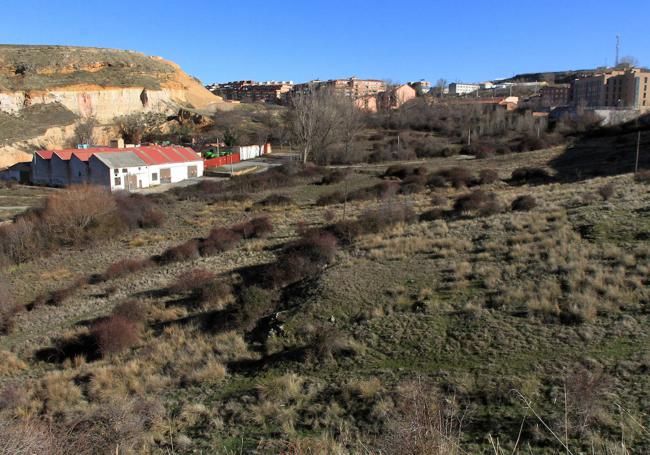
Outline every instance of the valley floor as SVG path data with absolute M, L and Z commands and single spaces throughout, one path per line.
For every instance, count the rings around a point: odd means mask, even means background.
M 163 227 L 137 230 L 88 248 L 68 249 L 7 269 L 16 298 L 27 305 L 40 295 L 71 285 L 82 276 L 101 273 L 118 260 L 146 258 L 194 238 L 205 238 L 212 228 L 232 226 L 255 217 L 268 216 L 274 229 L 267 237 L 243 240 L 234 248 L 214 255 L 150 266 L 111 280 L 83 285 L 58 306 L 42 306 L 20 313 L 13 333 L 0 337 L 0 416 L 32 420 L 43 416 L 67 423 L 121 406 L 119 412 L 149 416 L 136 438 L 123 427 L 101 443 L 143 453 L 377 453 L 643 453 L 650 451 L 649 415 L 650 323 L 648 278 L 650 270 L 650 187 L 627 174 L 583 180 L 514 185 L 509 180 L 513 169 L 545 165 L 563 151 L 557 149 L 466 161 L 443 157 L 416 163 L 430 172 L 461 165 L 477 176 L 484 169 L 497 170 L 500 180 L 479 186 L 507 209 L 483 213 L 453 211 L 454 201 L 476 188 L 426 187 L 409 194 L 320 205 L 317 200 L 336 191 L 348 193 L 384 182 L 385 166 L 352 166 L 346 179 L 330 185 L 319 184 L 320 176 L 304 176 L 281 188 L 252 192 L 245 198 L 226 200 L 158 195 L 168 219 Z M 262 265 L 274 263 L 292 243 L 309 231 L 399 205 L 407 206 L 420 216 L 436 207 L 448 215 L 393 225 L 340 242 L 334 259 L 317 272 L 280 287 L 266 287 L 250 279 Z M 79 350 L 65 350 L 89 334 L 89 326 L 126 302 L 136 302 L 145 313 L 143 331 L 132 349 L 98 358 Z M 207 272 L 233 289 L 206 297 L 197 270 Z M 537 205 L 529 210 L 509 210 L 516 197 L 533 195 Z M 240 307 L 262 308 L 250 325 L 237 318 Z M 272 194 L 287 196 L 289 205 L 258 204 Z M 1 193 L 14 206 L 27 195 L 20 189 Z M 604 185 L 612 185 L 614 194 L 605 200 L 600 194 Z M 270 279 L 271 269 L 262 269 L 262 280 Z

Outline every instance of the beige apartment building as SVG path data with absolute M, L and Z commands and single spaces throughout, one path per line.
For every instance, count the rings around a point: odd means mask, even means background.
M 572 90 L 573 104 L 586 107 L 603 107 L 637 109 L 643 110 L 650 109 L 650 72 L 639 68 L 634 68 L 625 70 L 612 70 L 574 81 Z
M 329 88 L 340 94 L 358 99 L 370 96 L 375 96 L 379 93 L 386 91 L 385 83 L 381 80 L 365 79 L 359 79 L 355 77 L 345 79 L 335 79 L 323 81 L 315 80 L 305 83 L 294 85 L 290 93 L 307 93 L 313 89 L 324 88 Z
M 384 82 L 380 80 L 366 79 L 359 79 L 355 77 L 352 77 L 348 79 L 343 79 L 329 80 L 322 83 L 323 86 L 332 88 L 336 91 L 350 97 L 359 98 L 371 95 L 376 95 L 381 92 L 385 91 L 386 87 Z

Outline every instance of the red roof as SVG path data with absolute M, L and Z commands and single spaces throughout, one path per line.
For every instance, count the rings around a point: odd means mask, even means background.
M 121 152 L 133 152 L 148 165 L 157 165 L 171 163 L 180 163 L 185 162 L 200 161 L 201 159 L 191 148 L 178 146 L 168 146 L 164 147 L 156 145 L 150 145 L 141 147 L 123 148 L 95 147 L 86 149 L 69 149 L 35 152 L 43 159 L 51 159 L 54 154 L 60 159 L 65 161 L 70 160 L 73 155 L 82 161 L 88 161 L 90 157 L 96 153 Z
M 126 149 L 132 151 L 148 165 L 156 165 L 170 163 L 178 163 L 195 161 L 199 161 L 201 158 L 191 149 L 186 147 L 174 146 L 163 147 L 155 145 Z
M 48 151 L 44 150 L 42 151 L 38 151 L 35 153 L 43 159 L 47 160 L 51 159 L 53 153 L 55 152 L 51 151 Z

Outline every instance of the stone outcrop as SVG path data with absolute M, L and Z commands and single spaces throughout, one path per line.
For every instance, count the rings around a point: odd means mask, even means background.
M 34 46 L 0 45 L 0 166 L 8 161 L 8 156 L 18 150 L 29 153 L 45 142 L 54 147 L 62 147 L 74 129 L 67 127 L 82 118 L 93 117 L 103 126 L 111 126 L 115 117 L 142 112 L 177 114 L 182 109 L 196 109 L 207 113 L 215 111 L 222 104 L 222 100 L 205 89 L 200 82 L 186 74 L 175 64 L 158 57 L 150 57 L 137 52 L 105 49 L 58 46 Z M 38 106 L 52 106 L 65 111 L 66 115 L 34 116 L 31 112 Z M 2 129 L 8 125 L 12 127 L 12 131 Z

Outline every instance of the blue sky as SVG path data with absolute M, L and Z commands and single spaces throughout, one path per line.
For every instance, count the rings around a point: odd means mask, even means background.
M 104 0 L 0 0 L 0 42 L 16 44 L 63 44 L 130 49 L 164 57 L 180 64 L 184 70 L 206 82 L 246 79 L 303 81 L 318 78 L 357 76 L 402 81 L 445 78 L 449 81 L 478 81 L 510 76 L 516 73 L 595 67 L 614 63 L 616 34 L 621 34 L 621 55 L 633 55 L 644 65 L 650 65 L 650 0 L 603 1 L 599 0 L 566 0 L 554 3 L 525 0 L 506 0 L 501 2 L 463 1 L 402 2 L 382 0 L 302 0 L 274 1 L 188 0 L 184 1 Z

